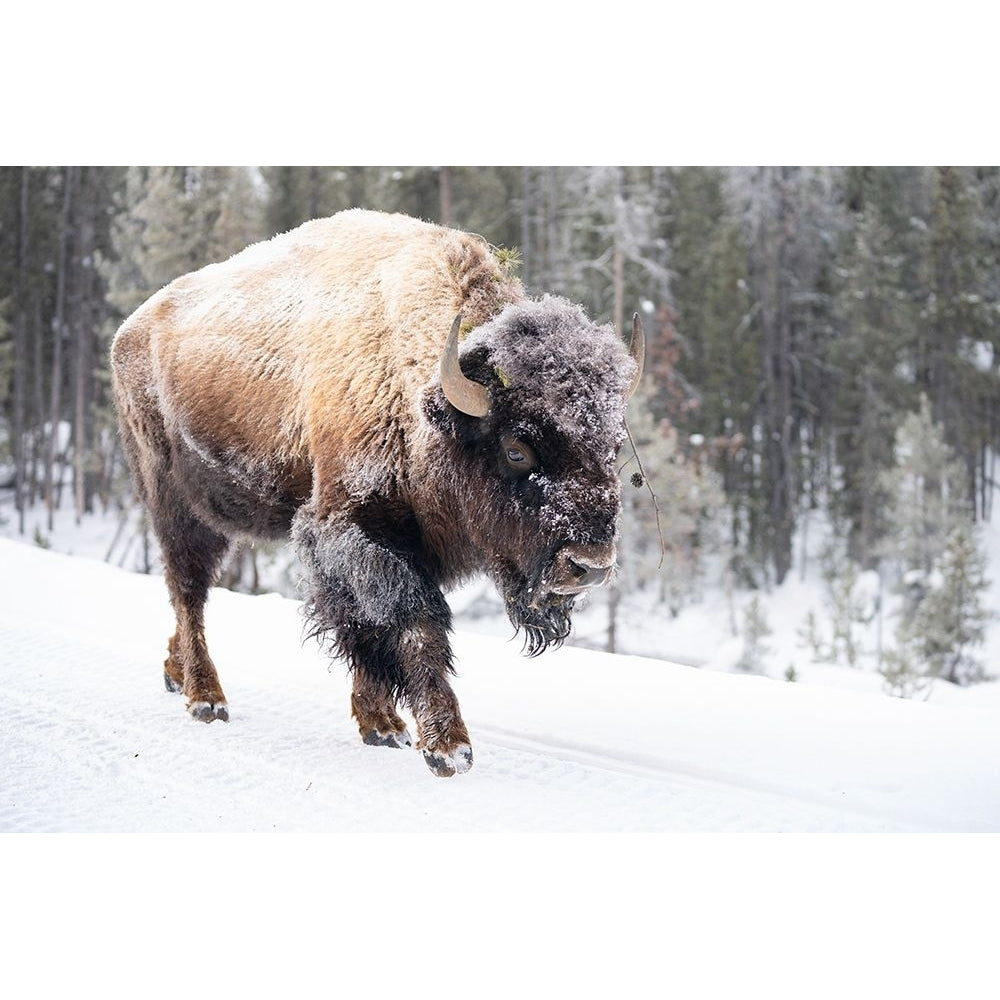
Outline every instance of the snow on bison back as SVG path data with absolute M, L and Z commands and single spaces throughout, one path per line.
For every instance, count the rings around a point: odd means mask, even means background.
M 176 618 L 163 674 L 168 689 L 185 693 L 189 713 L 199 720 L 229 719 L 226 699 L 206 645 L 203 604 L 232 539 L 291 537 L 308 575 L 308 612 L 313 633 L 327 639 L 353 670 L 352 710 L 365 743 L 395 747 L 412 744 L 396 705 L 403 700 L 417 723 L 417 745 L 434 774 L 448 776 L 472 767 L 471 744 L 451 685 L 450 612 L 441 590 L 480 571 L 493 578 L 532 656 L 567 637 L 575 597 L 604 581 L 614 565 L 620 492 L 614 460 L 624 435 L 624 408 L 642 373 L 642 328 L 634 317 L 630 355 L 612 327 L 594 324 L 580 307 L 555 296 L 530 299 L 481 238 L 401 216 L 353 209 L 300 227 L 170 283 L 122 323 L 112 346 L 112 372 L 121 433 L 132 474 L 162 547 L 166 581 Z

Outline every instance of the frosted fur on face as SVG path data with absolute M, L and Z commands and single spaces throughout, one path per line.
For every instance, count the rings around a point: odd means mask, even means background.
M 551 592 L 545 576 L 557 551 L 571 545 L 598 547 L 613 559 L 620 491 L 614 458 L 624 437 L 625 392 L 636 368 L 613 326 L 593 324 L 579 306 L 555 296 L 510 305 L 467 337 L 459 352 L 464 375 L 490 388 L 491 409 L 483 419 L 468 417 L 446 406 L 439 389 L 432 392 L 426 406 L 431 420 L 450 433 L 455 448 L 438 461 L 458 501 L 459 519 L 472 544 L 482 553 L 486 569 L 503 593 L 511 621 L 525 632 L 528 652 L 536 653 L 568 636 L 573 597 Z M 526 443 L 537 457 L 537 466 L 522 478 L 503 474 L 504 441 L 512 439 Z
M 537 420 L 552 425 L 575 446 L 583 447 L 586 457 L 606 446 L 612 456 L 624 437 L 625 393 L 636 368 L 613 326 L 593 323 L 581 307 L 560 297 L 547 295 L 538 300 L 508 305 L 495 318 L 475 329 L 462 343 L 462 356 L 470 359 L 479 373 L 489 376 L 494 399 L 503 401 L 527 421 Z

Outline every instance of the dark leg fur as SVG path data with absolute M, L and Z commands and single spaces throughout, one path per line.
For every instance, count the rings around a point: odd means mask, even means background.
M 398 746 L 405 729 L 394 708 L 400 698 L 413 713 L 417 726 L 417 745 L 433 773 L 446 777 L 471 768 L 472 754 L 468 733 L 446 675 L 451 671 L 451 653 L 447 637 L 451 614 L 440 590 L 414 560 L 349 523 L 317 525 L 304 514 L 298 517 L 292 532 L 304 563 L 311 575 L 312 589 L 308 608 L 313 634 L 327 636 L 355 673 L 352 708 L 364 742 Z
M 370 745 L 396 747 L 412 746 L 412 740 L 405 724 L 395 710 L 396 702 L 390 690 L 363 670 L 355 671 L 351 702 L 352 714 L 357 721 L 363 742 Z
M 393 731 L 401 724 L 395 711 L 394 685 L 413 713 L 417 724 L 417 748 L 421 750 L 429 767 L 440 776 L 448 776 L 468 770 L 473 762 L 470 738 L 461 716 L 457 699 L 447 679 L 451 658 L 446 629 L 435 623 L 426 621 L 420 624 L 409 624 L 396 630 L 355 624 L 338 630 L 337 645 L 355 671 L 353 705 L 364 742 L 380 742 L 368 737 L 372 717 L 359 715 L 357 691 L 375 692 L 374 711 L 384 713 Z
M 218 569 L 229 546 L 228 540 L 203 524 L 183 508 L 181 500 L 170 504 L 168 492 L 160 495 L 153 516 L 154 527 L 160 540 L 164 559 L 166 581 L 177 619 L 177 629 L 168 644 L 168 656 L 164 665 L 164 679 L 168 690 L 181 690 L 187 698 L 187 708 L 194 718 L 207 722 L 217 719 L 228 721 L 228 707 L 216 670 L 208 653 L 204 631 L 204 605 Z
M 116 385 L 121 439 L 137 491 L 147 507 L 155 534 L 160 542 L 169 594 L 176 616 L 176 631 L 169 641 L 163 676 L 167 691 L 182 691 L 188 699 L 187 708 L 193 717 L 209 723 L 217 718 L 228 722 L 228 707 L 214 666 L 208 654 L 204 634 L 204 604 L 229 543 L 227 538 L 211 529 L 196 517 L 172 478 L 170 451 L 162 420 L 157 413 L 132 406 L 129 398 L 140 399 L 144 395 L 142 386 L 123 388 Z

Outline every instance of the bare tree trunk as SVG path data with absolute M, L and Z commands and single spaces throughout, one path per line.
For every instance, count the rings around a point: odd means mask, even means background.
M 34 301 L 33 318 L 34 343 L 33 360 L 33 403 L 34 415 L 32 436 L 30 490 L 30 505 L 34 505 L 39 495 L 39 465 L 42 461 L 43 437 L 45 422 L 45 414 L 43 372 L 43 328 L 40 303 L 37 296 Z
M 317 218 L 320 214 L 319 192 L 320 182 L 319 167 L 310 165 L 308 173 L 308 201 L 307 210 L 309 219 Z
M 792 365 L 791 322 L 788 299 L 788 258 L 791 223 L 786 185 L 786 168 L 776 168 L 768 184 L 775 189 L 776 218 L 771 226 L 770 220 L 762 219 L 759 224 L 763 242 L 758 280 L 758 296 L 761 302 L 763 393 L 764 471 L 768 493 L 770 535 L 767 546 L 775 568 L 776 582 L 780 584 L 791 567 L 795 470 L 792 446 Z
M 77 326 L 74 347 L 74 405 L 73 428 L 73 485 L 75 517 L 77 525 L 81 523 L 86 504 L 86 491 L 85 486 L 88 451 L 86 441 L 86 394 L 87 390 L 86 377 L 88 372 L 87 359 L 88 352 L 84 343 L 87 333 L 82 326 Z
M 997 463 L 997 454 L 995 448 L 989 448 L 988 462 L 986 470 L 986 496 L 983 502 L 983 521 L 990 521 L 993 517 L 993 484 L 995 480 Z M 991 431 L 990 435 L 990 439 L 996 441 L 996 431 Z
M 76 257 L 74 293 L 71 298 L 74 336 L 73 482 L 76 523 L 80 523 L 84 514 L 92 507 L 93 479 L 91 472 L 92 422 L 91 403 L 93 395 L 94 300 L 95 296 L 93 258 L 96 235 L 91 199 L 86 198 L 86 182 L 94 180 L 85 171 L 81 184 L 82 193 Z
M 622 245 L 623 235 L 625 224 L 625 212 L 624 195 L 622 191 L 622 171 L 619 167 L 616 172 L 615 189 L 615 223 L 612 265 L 613 285 L 613 323 L 616 330 L 621 334 L 624 328 L 624 255 Z
M 535 253 L 531 237 L 532 229 L 531 225 L 532 213 L 535 209 L 531 178 L 531 168 L 523 165 L 521 169 L 522 186 L 521 209 L 521 231 L 520 246 L 522 257 L 522 266 L 521 277 L 526 289 L 531 288 L 532 271 Z
M 116 470 L 119 466 L 119 458 L 121 450 L 120 439 L 118 433 L 112 433 L 110 437 L 110 446 L 105 454 L 102 448 L 100 474 L 96 488 L 102 507 L 102 511 L 106 514 L 112 502 L 114 491 L 114 483 Z
M 25 532 L 27 455 L 26 428 L 28 348 L 27 327 L 27 247 L 28 241 L 29 167 L 21 167 L 18 246 L 17 251 L 17 312 L 14 323 L 14 389 L 13 454 L 15 462 L 15 500 L 18 513 L 18 531 L 22 536 Z
M 555 266 L 555 249 L 557 242 L 555 237 L 556 221 L 557 185 L 556 167 L 546 167 L 543 176 L 544 187 L 541 217 L 541 223 L 538 229 L 539 241 L 539 257 L 542 262 L 541 273 L 535 275 L 539 284 L 547 286 L 553 281 Z
M 54 322 L 49 414 L 50 428 L 46 456 L 45 481 L 45 492 L 48 530 L 52 532 L 56 502 L 55 466 L 57 457 L 59 422 L 61 410 L 62 352 L 65 324 L 65 306 L 67 262 L 71 211 L 76 168 L 67 166 L 64 172 L 64 192 L 58 254 L 56 300 Z
M 613 313 L 613 322 L 616 330 L 621 334 L 624 329 L 624 255 L 617 235 L 613 252 L 613 294 L 614 298 Z

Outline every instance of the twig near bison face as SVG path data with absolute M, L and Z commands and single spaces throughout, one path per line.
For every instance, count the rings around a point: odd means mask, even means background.
M 163 670 L 167 689 L 184 692 L 191 715 L 203 721 L 228 720 L 228 706 L 205 642 L 203 609 L 211 585 L 234 538 L 291 537 L 307 573 L 309 630 L 345 659 L 353 673 L 352 711 L 365 744 L 405 748 L 414 742 L 396 707 L 405 704 L 416 721 L 416 743 L 433 773 L 446 777 L 471 768 L 472 746 L 452 688 L 451 615 L 442 590 L 480 571 L 493 577 L 531 656 L 567 638 L 575 598 L 603 582 L 614 568 L 620 491 L 614 459 L 624 437 L 624 408 L 642 369 L 642 329 L 634 319 L 631 358 L 612 327 L 593 324 L 578 305 L 550 296 L 530 300 L 482 239 L 401 216 L 354 210 L 313 222 L 169 284 L 123 322 L 112 347 L 112 369 L 121 435 L 138 493 L 147 506 L 163 551 L 166 581 L 177 622 Z

